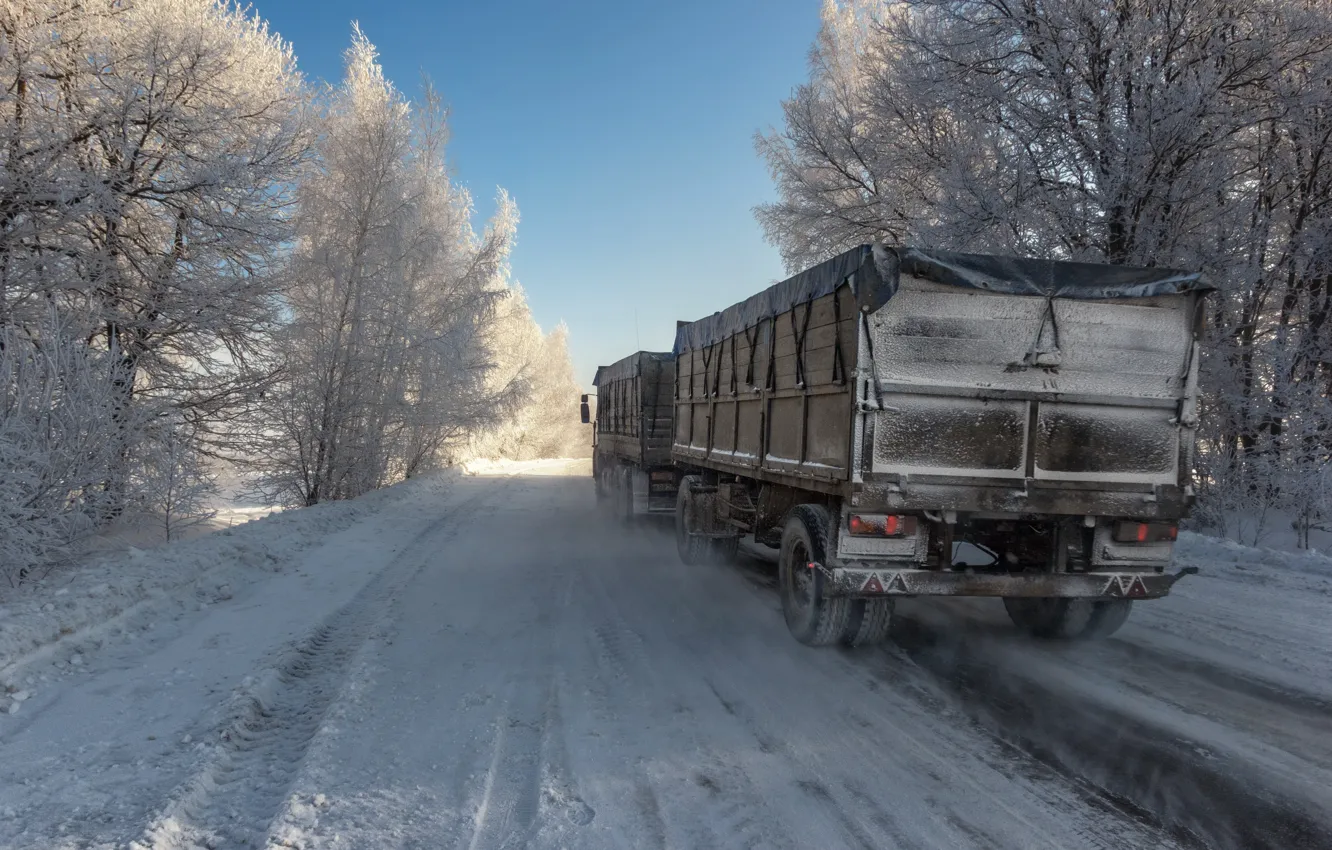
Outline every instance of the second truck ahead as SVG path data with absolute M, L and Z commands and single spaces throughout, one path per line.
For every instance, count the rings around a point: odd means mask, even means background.
M 678 475 L 671 458 L 674 395 L 675 359 L 672 354 L 640 351 L 598 370 L 593 382 L 597 390 L 597 413 L 594 430 L 593 475 L 598 499 L 609 501 L 621 520 L 648 513 L 669 513 L 674 511 Z M 585 408 L 582 421 L 589 422 L 590 418 Z
M 1001 596 L 1015 624 L 1038 635 L 1067 638 L 1108 636 L 1125 621 L 1133 601 L 1164 596 L 1178 578 L 1169 568 L 1178 522 L 1190 507 L 1202 298 L 1209 289 L 1196 274 L 1167 270 L 1034 260 L 866 245 L 844 253 L 706 319 L 679 325 L 674 350 L 673 476 L 678 551 L 685 562 L 726 559 L 744 534 L 779 548 L 779 589 L 786 622 L 796 638 L 811 645 L 878 642 L 887 632 L 894 596 Z M 645 454 L 642 462 L 600 460 L 599 490 L 607 489 L 607 469 L 622 469 L 634 494 L 668 467 Z M 598 425 L 598 458 L 607 445 L 606 430 Z

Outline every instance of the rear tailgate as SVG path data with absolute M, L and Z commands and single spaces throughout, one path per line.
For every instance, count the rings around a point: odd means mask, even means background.
M 899 292 L 869 318 L 876 377 L 883 410 L 874 415 L 872 452 L 862 462 L 862 473 L 1073 482 L 1153 485 L 1179 482 L 1181 401 L 1192 391 L 1193 307 L 1198 297 L 1190 294 L 1128 299 L 1078 300 L 1002 294 L 942 285 L 903 275 Z

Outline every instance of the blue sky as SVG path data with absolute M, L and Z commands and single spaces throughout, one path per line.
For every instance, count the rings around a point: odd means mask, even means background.
M 806 77 L 807 55 L 818 28 L 819 0 L 670 0 L 655 2 L 500 0 L 469 2 L 256 0 L 253 9 L 294 45 L 302 70 L 310 77 L 337 81 L 354 19 L 378 48 L 387 76 L 412 96 L 427 73 L 452 108 L 450 154 L 458 180 L 473 192 L 480 212 L 489 214 L 497 186 L 510 190 L 523 213 L 512 267 L 543 327 L 566 321 L 577 380 L 589 384 L 595 368 L 638 349 L 670 349 L 677 319 L 695 319 L 725 307 L 784 275 L 776 250 L 765 243 L 750 209 L 773 196 L 772 184 L 751 143 L 755 131 L 781 122 L 780 101 Z

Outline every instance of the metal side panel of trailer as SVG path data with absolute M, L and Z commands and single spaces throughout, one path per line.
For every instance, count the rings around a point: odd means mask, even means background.
M 852 461 L 851 440 L 858 309 L 850 286 L 846 285 L 766 318 L 757 318 L 751 326 L 707 344 L 678 352 L 676 361 L 674 458 L 679 461 L 831 494 L 840 493 L 849 476 Z

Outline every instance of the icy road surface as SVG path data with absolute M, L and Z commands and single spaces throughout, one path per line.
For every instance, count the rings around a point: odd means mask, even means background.
M 1209 639 L 1202 606 L 1237 598 L 1220 582 L 1138 611 L 1120 638 L 1093 646 L 1057 647 L 1018 638 L 989 601 L 905 602 L 890 646 L 860 653 L 805 648 L 786 635 L 769 565 L 754 557 L 737 567 L 683 567 L 665 528 L 624 529 L 596 510 L 585 463 L 546 462 L 394 488 L 362 510 L 321 508 L 234 529 L 229 540 L 161 550 L 157 570 L 190 553 L 189 585 L 150 595 L 101 624 L 85 606 L 35 610 L 80 621 L 0 661 L 0 848 L 186 847 L 411 848 L 1147 848 L 1332 846 L 1332 715 L 1324 671 L 1330 582 L 1313 572 L 1294 587 L 1260 581 L 1247 588 L 1257 601 L 1289 600 L 1271 634 Z

